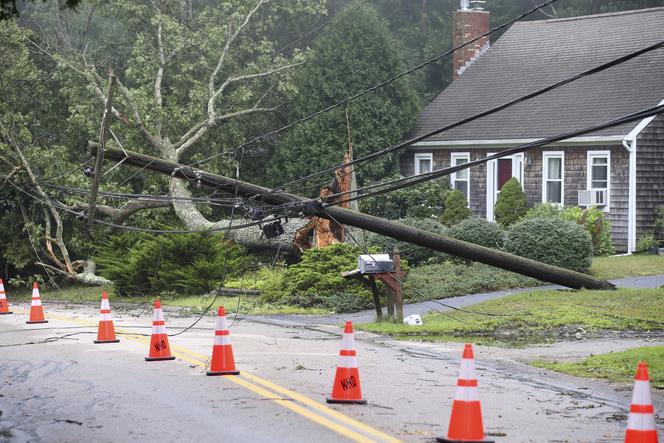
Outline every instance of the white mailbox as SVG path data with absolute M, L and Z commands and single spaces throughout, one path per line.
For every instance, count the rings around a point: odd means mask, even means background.
M 388 254 L 372 254 L 370 255 L 360 255 L 358 259 L 358 265 L 361 274 L 392 272 L 394 271 L 394 263 Z

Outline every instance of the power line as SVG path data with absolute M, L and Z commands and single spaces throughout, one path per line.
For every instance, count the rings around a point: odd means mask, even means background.
M 438 60 L 462 48 L 498 31 L 557 1 L 559 0 L 549 0 L 536 6 L 516 17 L 486 32 L 451 49 L 429 59 L 405 71 L 400 72 L 389 79 L 357 93 L 340 101 L 320 110 L 314 112 L 282 127 L 265 133 L 235 147 L 207 157 L 192 163 L 186 166 L 192 167 L 200 165 L 216 158 L 220 156 L 225 155 L 252 144 L 265 138 L 282 132 L 295 126 L 310 120 L 322 114 L 330 111 L 390 84 L 397 80 Z
M 456 121 L 452 123 L 395 145 L 384 148 L 344 164 L 338 164 L 300 178 L 290 181 L 276 188 L 281 189 L 294 184 L 305 181 L 346 166 L 367 162 L 367 161 L 408 147 L 427 138 L 466 124 L 475 120 L 480 119 L 541 95 L 583 78 L 600 72 L 633 59 L 644 54 L 664 47 L 664 40 L 659 42 L 599 65 L 575 75 L 554 83 L 530 93 L 468 117 Z
M 353 193 L 360 192 L 364 190 L 383 186 L 392 185 L 387 188 L 365 194 L 358 195 L 344 199 L 338 202 L 323 205 L 326 206 L 337 205 L 345 202 L 382 194 L 390 192 L 421 183 L 484 163 L 506 156 L 524 152 L 530 149 L 543 146 L 574 137 L 617 126 L 659 114 L 664 113 L 664 105 L 659 105 L 654 107 L 648 108 L 596 125 L 563 134 L 541 139 L 536 141 L 520 145 L 514 148 L 504 150 L 496 154 L 460 165 L 450 167 L 411 177 L 393 180 L 361 188 L 351 192 Z M 332 198 L 350 194 L 347 192 L 331 194 L 328 198 Z

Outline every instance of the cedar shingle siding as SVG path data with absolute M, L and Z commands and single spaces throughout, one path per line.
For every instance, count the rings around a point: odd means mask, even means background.
M 533 149 L 525 154 L 523 187 L 530 207 L 542 202 L 542 151 L 564 151 L 564 206 L 573 206 L 578 204 L 578 190 L 587 189 L 587 151 L 610 151 L 611 164 L 610 171 L 610 211 L 606 216 L 612 226 L 612 240 L 617 251 L 622 252 L 627 251 L 628 207 L 628 152 L 621 146 L 565 147 L 553 147 Z M 409 176 L 414 173 L 414 152 L 433 152 L 434 170 L 450 166 L 451 153 L 460 152 L 470 152 L 471 161 L 486 157 L 489 152 L 498 153 L 498 149 L 471 149 L 449 150 L 445 149 L 429 150 L 422 149 L 403 154 L 400 161 L 402 175 Z M 470 208 L 473 214 L 482 217 L 486 217 L 486 163 L 470 169 Z M 659 128 L 664 131 L 664 123 Z M 664 148 L 659 153 L 664 156 Z M 660 163 L 664 169 L 664 159 Z M 663 188 L 660 184 L 660 197 Z
M 636 196 L 636 230 L 637 240 L 643 234 L 651 230 L 655 217 L 654 209 L 660 205 L 664 205 L 664 116 L 660 115 L 653 120 L 640 134 L 637 139 L 637 153 Z

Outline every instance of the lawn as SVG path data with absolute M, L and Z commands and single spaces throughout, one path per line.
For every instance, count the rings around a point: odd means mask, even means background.
M 614 382 L 632 382 L 638 362 L 643 361 L 648 362 L 651 385 L 659 389 L 664 389 L 664 345 L 631 349 L 623 352 L 612 352 L 607 354 L 595 355 L 580 361 L 569 362 L 541 361 L 530 362 L 532 365 L 570 374 L 576 376 L 605 379 Z
M 40 288 L 40 295 L 46 305 L 49 301 L 62 301 L 78 303 L 100 302 L 102 291 L 107 291 L 112 305 L 131 304 L 148 306 L 152 304 L 155 298 L 147 296 L 139 297 L 123 297 L 115 295 L 112 287 L 76 287 L 63 287 L 61 291 L 55 288 Z M 243 314 L 329 314 L 326 310 L 314 308 L 302 308 L 297 306 L 281 305 L 274 305 L 260 302 L 256 296 L 242 296 L 240 300 L 239 312 Z M 213 298 L 209 296 L 184 296 L 176 297 L 172 295 L 161 297 L 162 305 L 176 307 L 190 308 L 192 313 L 200 313 L 209 306 Z M 24 288 L 20 289 L 5 286 L 9 305 L 16 301 L 30 302 L 31 292 Z M 216 307 L 222 305 L 229 311 L 234 312 L 238 306 L 238 297 L 218 297 L 213 306 L 212 312 L 216 311 Z
M 594 258 L 590 270 L 590 274 L 598 278 L 605 279 L 615 279 L 633 276 L 646 276 L 651 275 L 664 274 L 664 256 L 660 256 L 647 254 L 634 254 L 626 256 L 620 256 L 598 257 Z
M 664 334 L 664 289 L 621 289 L 613 291 L 545 291 L 525 292 L 485 302 L 465 308 L 465 312 L 453 311 L 424 315 L 422 326 L 399 325 L 387 322 L 356 325 L 360 329 L 407 339 L 434 341 L 473 341 L 478 343 L 512 345 L 522 345 L 558 341 L 570 339 L 595 337 L 605 335 L 636 334 L 656 331 Z

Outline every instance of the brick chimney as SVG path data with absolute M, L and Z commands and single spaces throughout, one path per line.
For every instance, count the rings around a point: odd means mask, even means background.
M 481 5 L 485 1 L 480 1 L 460 0 L 460 9 L 454 12 L 453 19 L 453 43 L 454 47 L 485 33 L 489 31 L 489 12 L 482 9 Z M 460 77 L 464 70 L 489 47 L 489 39 L 487 35 L 474 43 L 466 46 L 461 49 L 454 52 L 453 57 L 453 79 L 455 80 Z M 471 9 L 470 3 L 474 4 Z

